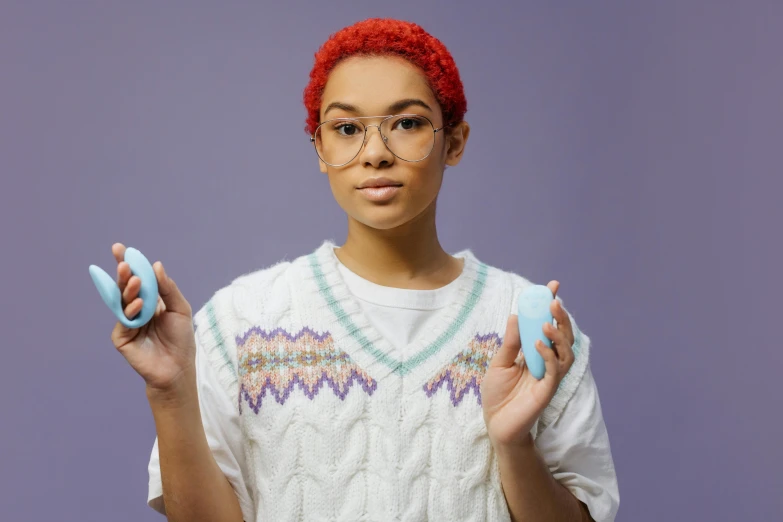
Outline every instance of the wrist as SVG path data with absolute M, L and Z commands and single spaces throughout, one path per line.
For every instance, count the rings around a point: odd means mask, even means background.
M 148 385 L 146 387 L 146 394 L 150 404 L 153 409 L 176 409 L 187 405 L 197 398 L 197 392 L 195 368 L 190 368 L 182 371 L 167 387 L 155 387 Z
M 527 431 L 524 435 L 512 440 L 491 440 L 492 445 L 498 455 L 514 455 L 522 453 L 536 452 L 535 442 L 531 433 Z

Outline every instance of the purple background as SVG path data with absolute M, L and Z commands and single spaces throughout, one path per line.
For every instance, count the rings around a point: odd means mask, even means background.
M 448 171 L 439 209 L 439 231 L 449 252 L 469 247 L 484 261 L 542 282 L 559 278 L 565 303 L 594 342 L 593 362 L 622 492 L 618 521 L 762 521 L 783 519 L 783 425 L 778 374 L 783 363 L 779 310 L 781 238 L 780 153 L 783 148 L 783 3 L 775 2 L 579 2 L 506 4 L 410 2 L 268 5 L 257 2 L 5 2 L 0 7 L 0 205 L 3 360 L 0 369 L 0 519 L 7 521 L 161 521 L 146 505 L 148 459 L 155 432 L 142 380 L 112 347 L 109 337 L 114 321 L 89 280 L 88 264 L 115 269 L 109 246 L 119 240 L 163 261 L 195 308 L 239 274 L 312 251 L 324 239 L 344 240 L 345 217 L 333 199 L 305 134 L 301 97 L 316 48 L 335 30 L 369 16 L 399 17 L 419 23 L 450 47 L 464 79 L 473 133 L 462 165 Z

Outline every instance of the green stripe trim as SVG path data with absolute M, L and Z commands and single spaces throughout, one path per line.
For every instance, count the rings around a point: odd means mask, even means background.
M 406 375 L 437 353 L 455 336 L 460 326 L 469 316 L 479 301 L 485 287 L 488 273 L 488 266 L 479 262 L 478 276 L 468 297 L 457 316 L 446 331 L 442 334 L 427 348 L 405 363 L 401 363 L 376 348 L 364 335 L 345 310 L 334 296 L 319 264 L 316 251 L 309 255 L 310 266 L 313 271 L 320 292 L 340 323 L 359 344 L 361 348 L 399 375 Z
M 218 327 L 217 320 L 213 303 L 210 300 L 207 304 L 206 309 L 209 325 L 209 329 L 213 336 L 217 347 L 224 360 L 224 366 L 228 366 L 231 370 L 232 374 L 234 377 L 234 382 L 236 382 L 236 371 L 225 347 L 225 341 Z
M 309 255 L 309 260 L 320 292 L 327 302 L 328 306 L 338 319 L 339 322 L 360 345 L 362 349 L 372 355 L 375 359 L 384 364 L 390 369 L 394 369 L 399 366 L 399 362 L 393 359 L 386 354 L 376 348 L 370 340 L 368 340 L 334 296 L 328 284 L 318 261 L 316 252 Z
M 460 326 L 469 316 L 479 301 L 485 287 L 488 271 L 487 265 L 480 263 L 477 277 L 471 290 L 469 297 L 463 305 L 458 315 L 454 320 L 446 331 L 442 334 L 427 348 L 401 365 L 397 372 L 403 375 L 411 372 L 418 366 L 437 353 L 455 336 Z

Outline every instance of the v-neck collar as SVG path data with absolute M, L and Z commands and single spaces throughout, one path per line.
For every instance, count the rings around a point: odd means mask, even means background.
M 464 326 L 472 316 L 485 288 L 489 268 L 477 259 L 469 249 L 463 250 L 452 256 L 464 259 L 463 270 L 459 277 L 453 300 L 439 312 L 434 327 L 421 333 L 405 348 L 409 357 L 403 362 L 392 356 L 395 352 L 391 343 L 383 337 L 366 316 L 357 300 L 349 290 L 339 269 L 339 260 L 334 252 L 335 244 L 331 241 L 325 241 L 319 248 L 303 259 L 308 266 L 302 268 L 307 271 L 305 278 L 310 280 L 309 299 L 317 299 L 318 308 L 325 307 L 336 324 L 332 334 L 339 347 L 378 380 L 391 373 L 400 376 L 410 375 L 417 381 L 424 380 L 450 361 L 468 342 L 474 332 L 468 331 Z M 447 349 L 455 343 L 457 351 Z

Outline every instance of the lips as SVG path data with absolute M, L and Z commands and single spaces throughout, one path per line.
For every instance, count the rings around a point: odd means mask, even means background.
M 372 178 L 365 181 L 358 187 L 359 190 L 364 189 L 371 188 L 394 187 L 398 187 L 402 186 L 402 183 L 396 181 L 388 178 Z
M 372 178 L 362 183 L 358 188 L 358 193 L 369 201 L 376 203 L 387 203 L 394 200 L 396 196 L 401 190 L 402 184 L 389 178 Z

